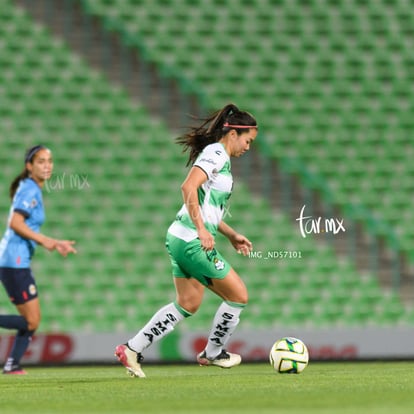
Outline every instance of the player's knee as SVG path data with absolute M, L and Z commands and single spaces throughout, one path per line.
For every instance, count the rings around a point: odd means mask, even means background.
M 243 305 L 247 305 L 248 301 L 248 294 L 247 290 L 240 290 L 242 291 L 234 292 L 228 299 L 229 301 Z
M 186 299 L 180 299 L 182 300 L 178 300 L 178 302 L 179 306 L 183 308 L 183 309 L 191 314 L 193 314 L 197 312 L 199 308 L 201 303 L 198 302 L 190 299 L 184 300 Z
M 41 320 L 40 316 L 34 316 L 26 318 L 26 319 L 28 326 L 28 330 L 33 331 L 37 330 L 40 324 L 40 320 Z
M 248 296 L 247 292 L 244 294 L 240 295 L 237 301 L 235 301 L 235 302 L 245 305 L 247 305 L 248 301 Z
M 227 299 L 233 302 L 238 303 L 243 305 L 247 305 L 248 301 L 248 292 L 245 286 L 241 288 L 235 289 L 231 294 L 229 298 Z
M 39 322 L 34 322 L 28 323 L 28 330 L 31 331 L 36 331 L 38 328 L 40 324 L 40 320 Z
M 197 312 L 200 307 L 200 304 L 190 303 L 184 307 L 189 313 L 194 314 Z

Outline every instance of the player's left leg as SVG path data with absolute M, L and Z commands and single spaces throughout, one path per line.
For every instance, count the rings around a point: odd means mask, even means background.
M 20 362 L 28 347 L 35 331 L 39 325 L 41 317 L 39 300 L 37 297 L 22 304 L 15 305 L 21 316 L 15 315 L 15 318 L 11 318 L 17 323 L 17 331 L 10 354 L 4 366 L 3 371 L 4 374 L 22 374 L 26 373 L 20 368 Z
M 224 368 L 228 368 L 240 364 L 241 360 L 241 355 L 230 353 L 225 350 L 225 347 L 236 328 L 239 322 L 241 313 L 248 301 L 248 295 L 246 286 L 237 273 L 231 268 L 228 274 L 222 279 L 211 279 L 210 289 L 224 300 L 216 312 L 205 350 L 198 355 L 197 359 L 200 365 L 215 365 Z

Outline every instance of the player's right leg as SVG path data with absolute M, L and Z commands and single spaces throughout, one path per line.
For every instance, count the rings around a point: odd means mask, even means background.
M 128 373 L 134 376 L 143 378 L 145 375 L 142 370 L 141 363 L 143 359 L 142 352 L 154 343 L 160 340 L 174 330 L 175 325 L 185 318 L 191 315 L 175 303 L 170 303 L 158 310 L 139 332 L 125 344 L 117 346 L 115 351 L 115 355 L 118 359 L 125 367 Z
M 145 378 L 146 376 L 141 367 L 141 363 L 143 359 L 142 354 L 134 351 L 130 348 L 127 343 L 123 344 L 117 346 L 115 350 L 115 355 L 118 359 L 125 367 L 127 371 L 132 377 L 136 377 Z
M 173 272 L 176 291 L 176 301 L 168 304 L 157 311 L 153 316 L 139 332 L 125 344 L 120 345 L 116 347 L 115 354 L 120 362 L 125 366 L 127 370 L 132 376 L 141 377 L 146 377 L 141 368 L 142 352 L 154 343 L 160 340 L 173 331 L 176 325 L 186 318 L 191 316 L 198 308 L 202 302 L 204 287 L 197 281 L 190 278 L 180 267 L 175 259 L 176 255 L 181 255 L 181 251 L 172 252 L 168 243 L 167 248 L 170 255 Z M 177 241 L 181 242 L 178 238 Z
M 177 324 L 186 318 L 192 315 L 181 303 L 188 305 L 189 309 L 196 311 L 202 299 L 204 287 L 194 280 L 183 278 L 174 278 L 177 292 L 177 300 L 159 309 L 141 330 L 125 344 L 120 345 L 116 347 L 115 354 L 120 362 L 126 367 L 128 373 L 132 376 L 143 378 L 146 377 L 141 367 L 141 363 L 143 359 L 142 352 L 155 342 L 160 340 L 173 331 Z M 196 284 L 202 288 L 197 290 Z

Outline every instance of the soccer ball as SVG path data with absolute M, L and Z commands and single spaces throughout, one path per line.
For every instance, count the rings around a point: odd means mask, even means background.
M 291 337 L 285 337 L 280 339 L 274 343 L 270 351 L 269 357 L 270 363 L 275 370 L 280 373 L 300 373 L 307 367 L 309 360 L 309 354 L 306 345 L 299 339 Z

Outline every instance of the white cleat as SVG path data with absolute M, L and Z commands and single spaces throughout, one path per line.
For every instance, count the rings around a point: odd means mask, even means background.
M 197 355 L 197 360 L 200 366 L 217 366 L 223 368 L 230 368 L 237 365 L 241 364 L 241 356 L 237 354 L 231 353 L 224 350 L 217 356 L 213 359 L 208 359 L 205 351 L 204 351 Z
M 129 348 L 127 344 L 123 344 L 117 346 L 115 350 L 115 355 L 118 359 L 125 367 L 127 369 L 127 373 L 132 377 L 136 377 L 145 378 L 146 376 L 141 367 L 140 361 L 142 363 L 143 357 L 141 354 L 134 351 Z

